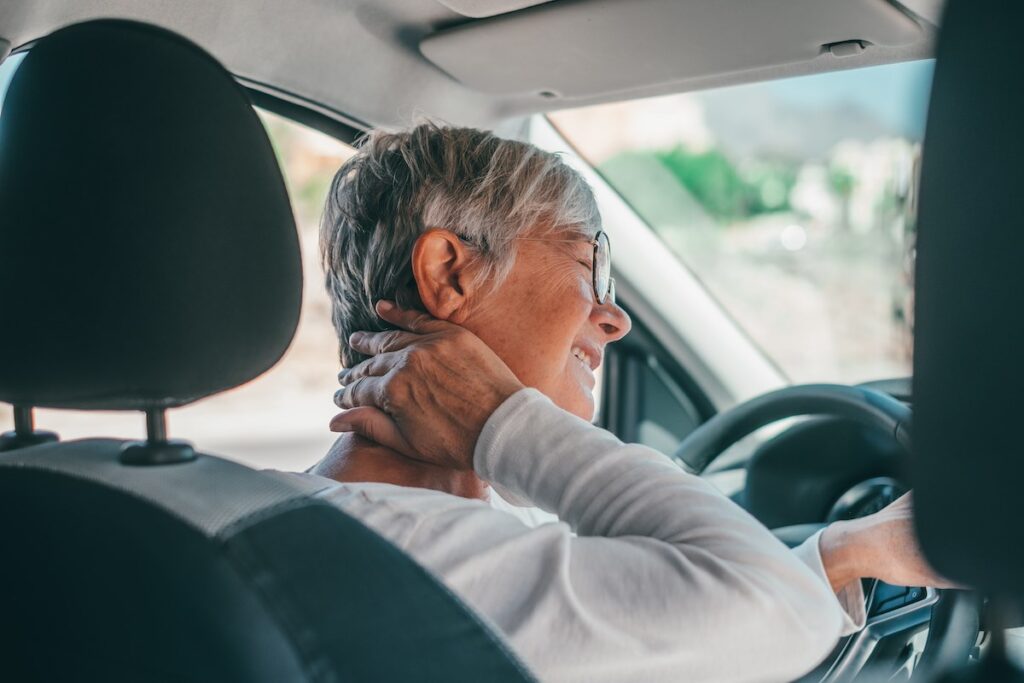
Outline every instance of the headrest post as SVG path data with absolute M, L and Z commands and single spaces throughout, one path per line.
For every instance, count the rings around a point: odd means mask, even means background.
M 147 441 L 126 443 L 121 450 L 120 460 L 122 464 L 136 466 L 166 465 L 189 462 L 196 459 L 196 454 L 190 443 L 179 440 L 167 440 L 166 415 L 164 408 L 146 408 Z
M 157 409 L 151 408 L 146 410 L 147 437 L 150 442 L 167 442 L 166 429 L 166 412 L 162 409 Z
M 31 434 L 34 430 L 34 418 L 32 406 L 16 406 L 13 407 L 15 432 L 20 435 Z
M 15 430 L 0 434 L 0 452 L 13 450 L 58 441 L 59 437 L 56 433 L 48 431 L 35 431 L 33 409 L 29 406 L 15 405 L 13 409 Z

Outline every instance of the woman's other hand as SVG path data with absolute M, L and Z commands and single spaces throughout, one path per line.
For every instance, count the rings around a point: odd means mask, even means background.
M 893 585 L 950 588 L 960 587 L 941 576 L 928 564 L 922 552 L 914 530 L 912 500 L 909 492 L 878 512 L 862 518 L 834 523 L 825 529 L 820 540 L 822 559 L 833 589 L 837 591 L 851 582 L 863 578 L 876 578 Z
M 420 312 L 400 309 L 391 302 L 378 302 L 377 314 L 402 329 L 375 333 L 356 332 L 350 339 L 351 348 L 373 357 L 340 374 L 344 388 L 336 394 L 335 402 L 346 410 L 331 421 L 331 430 L 339 432 L 353 432 L 414 459 L 454 470 L 472 470 L 475 445 L 487 419 L 510 396 L 524 387 L 504 362 L 483 342 L 468 330 Z

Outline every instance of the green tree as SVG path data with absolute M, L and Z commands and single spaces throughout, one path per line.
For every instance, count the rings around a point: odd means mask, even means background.
M 720 220 L 730 220 L 738 216 L 750 215 L 752 194 L 748 185 L 744 182 L 731 162 L 720 150 L 713 149 L 695 154 L 680 145 L 670 150 L 655 152 L 657 158 L 668 168 L 681 184 L 693 194 L 709 214 Z
M 830 188 L 840 201 L 841 210 L 841 229 L 848 231 L 851 227 L 851 200 L 856 183 L 856 178 L 848 169 L 832 165 L 828 171 L 828 183 Z

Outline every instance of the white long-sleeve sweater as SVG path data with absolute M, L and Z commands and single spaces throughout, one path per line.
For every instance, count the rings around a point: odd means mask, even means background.
M 623 443 L 611 434 L 561 410 L 536 390 L 525 389 L 512 396 L 489 418 L 476 447 L 473 466 L 483 479 L 557 516 L 560 521 L 533 528 L 514 516 L 483 503 L 434 491 L 375 483 L 335 483 L 320 494 L 398 546 L 429 570 L 496 628 L 541 681 L 594 683 L 633 681 L 785 681 L 807 672 L 828 654 L 841 634 L 851 632 L 863 623 L 863 598 L 858 583 L 837 597 L 829 587 L 815 537 L 793 552 L 752 517 L 699 478 L 683 472 L 661 454 L 643 446 Z

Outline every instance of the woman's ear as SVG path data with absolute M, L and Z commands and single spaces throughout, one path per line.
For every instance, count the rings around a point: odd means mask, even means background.
M 426 311 L 436 318 L 458 323 L 467 315 L 473 286 L 470 269 L 472 253 L 465 243 L 450 230 L 433 228 L 418 237 L 412 253 L 412 269 L 419 297 Z

